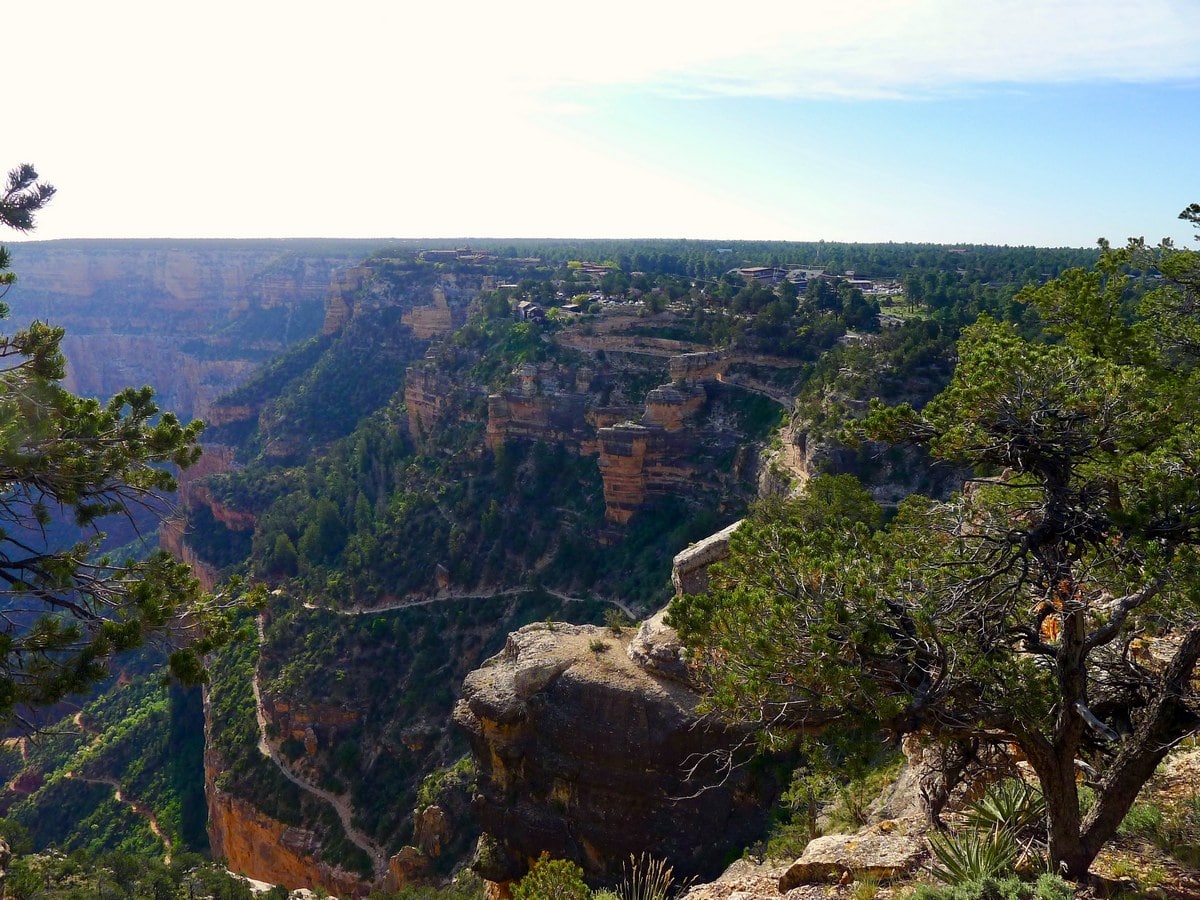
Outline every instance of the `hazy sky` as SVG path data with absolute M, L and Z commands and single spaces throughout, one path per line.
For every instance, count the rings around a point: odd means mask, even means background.
M 32 237 L 479 236 L 665 237 L 1091 245 L 1099 236 L 1191 239 L 1176 214 L 1200 195 L 1200 3 L 1195 0 L 812 0 L 667 3 L 659 0 L 391 2 L 38 0 L 4 42 L 8 84 L 3 168 L 30 161 L 60 190 Z

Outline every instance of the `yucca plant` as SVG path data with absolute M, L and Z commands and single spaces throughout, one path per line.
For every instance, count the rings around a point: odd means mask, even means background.
M 1040 790 L 1019 779 L 1011 778 L 992 785 L 983 796 L 968 807 L 965 818 L 967 824 L 974 828 L 983 830 L 1004 829 L 1018 834 L 1031 827 L 1044 825 L 1046 811 L 1044 798 Z
M 623 878 L 617 892 L 622 900 L 666 900 L 674 883 L 673 867 L 668 866 L 665 859 L 656 859 L 644 852 L 640 857 L 634 857 L 631 853 L 628 863 L 623 865 Z
M 929 838 L 930 847 L 937 864 L 932 867 L 932 874 L 944 883 L 953 885 L 997 876 L 1014 871 L 1022 850 L 1013 832 L 1004 828 L 994 828 L 990 830 L 971 829 L 954 835 L 932 834 Z

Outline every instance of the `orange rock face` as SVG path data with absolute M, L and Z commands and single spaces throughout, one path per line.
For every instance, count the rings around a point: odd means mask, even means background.
M 353 266 L 334 270 L 331 275 L 330 282 L 325 299 L 325 320 L 321 330 L 323 334 L 328 335 L 336 333 L 352 315 L 355 302 L 355 295 L 362 290 L 371 273 L 371 269 L 365 266 Z
M 304 742 L 310 755 L 316 752 L 318 744 L 331 744 L 338 732 L 357 724 L 361 714 L 356 710 L 330 704 L 310 706 L 294 705 L 284 700 L 275 699 L 264 693 L 264 708 L 269 720 L 277 726 L 281 734 L 285 734 Z
M 178 474 L 179 498 L 183 504 L 202 504 L 210 508 L 214 517 L 228 528 L 235 530 L 246 530 L 254 527 L 255 519 L 251 514 L 231 509 L 215 501 L 202 479 L 209 475 L 230 471 L 233 467 L 234 450 L 226 445 L 204 445 L 204 452 L 196 464 Z M 181 560 L 189 564 L 205 590 L 212 591 L 218 582 L 218 576 L 215 568 L 196 555 L 186 542 L 186 521 L 179 517 L 172 517 L 161 524 L 159 535 L 159 545 Z
M 189 502 L 206 506 L 210 509 L 214 518 L 228 528 L 235 531 L 245 531 L 252 530 L 256 522 L 256 518 L 253 514 L 243 511 L 233 509 L 219 502 L 212 496 L 211 491 L 206 484 L 195 484 L 189 490 Z
M 256 418 L 259 410 L 247 405 L 233 405 L 221 403 L 217 403 L 210 406 L 205 418 L 208 425 L 214 427 L 245 421 Z
M 551 443 L 559 443 L 578 453 L 590 435 L 591 430 L 585 417 L 586 401 L 584 396 L 568 393 L 542 394 L 527 396 L 516 393 L 491 395 L 488 399 L 487 445 L 494 450 L 509 439 L 536 440 Z
M 678 493 L 686 494 L 690 483 L 702 474 L 701 469 L 687 462 L 696 437 L 683 430 L 668 431 L 658 426 L 650 427 L 630 423 L 601 429 L 599 433 L 599 464 L 603 480 L 603 490 L 608 522 L 625 525 L 649 497 Z
M 465 312 L 460 308 L 451 307 L 448 301 L 445 289 L 437 286 L 433 293 L 434 298 L 432 304 L 414 307 L 402 314 L 401 322 L 412 327 L 414 336 L 421 340 L 426 340 L 448 336 L 465 321 Z
M 704 406 L 707 401 L 707 394 L 702 385 L 693 382 L 667 385 L 652 390 L 647 394 L 645 412 L 642 420 L 643 424 L 661 427 L 668 431 L 677 431 L 683 428 L 688 420 L 697 414 Z
M 435 370 L 416 367 L 410 367 L 406 372 L 404 393 L 405 403 L 408 413 L 410 432 L 415 441 L 419 443 L 431 432 L 450 403 L 452 393 L 455 387 L 454 383 L 443 374 Z
M 215 773 L 209 771 L 206 759 L 206 789 L 209 811 L 209 837 L 214 857 L 224 857 L 230 870 L 261 881 L 296 888 L 322 889 L 342 898 L 363 897 L 370 889 L 353 875 L 320 862 L 313 855 L 318 845 L 316 836 L 304 829 L 288 826 L 265 816 L 250 804 L 221 792 L 214 785 Z
M 177 559 L 188 564 L 204 590 L 209 591 L 214 590 L 219 580 L 217 571 L 210 565 L 198 557 L 185 542 L 186 521 L 179 517 L 173 517 L 162 522 L 159 533 L 159 543 L 161 548 L 167 550 Z

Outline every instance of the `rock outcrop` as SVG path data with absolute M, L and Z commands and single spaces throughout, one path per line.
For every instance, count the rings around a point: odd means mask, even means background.
M 819 463 L 813 458 L 805 432 L 790 424 L 779 429 L 779 444 L 767 454 L 759 473 L 758 492 L 760 496 L 788 497 L 798 495 L 812 476 L 820 473 Z
M 172 516 L 161 523 L 159 533 L 159 546 L 171 553 L 177 559 L 188 564 L 204 590 L 214 591 L 220 579 L 217 569 L 200 558 L 186 543 L 186 519 L 181 516 Z
M 701 352 L 686 353 L 674 356 L 669 361 L 669 371 L 671 379 L 676 382 L 715 378 L 721 373 L 725 356 L 720 351 L 705 351 Z
M 412 307 L 402 315 L 401 321 L 412 328 L 414 337 L 423 340 L 446 337 L 466 321 L 466 309 L 460 306 L 451 306 L 448 300 L 446 289 L 440 285 L 433 289 L 433 300 L 430 304 Z
M 703 385 L 695 382 L 682 382 L 661 386 L 650 391 L 647 395 L 642 424 L 653 427 L 660 427 L 667 431 L 677 431 L 685 427 L 685 423 L 703 409 L 708 399 Z
M 453 393 L 458 387 L 446 374 L 434 369 L 411 365 L 405 373 L 404 400 L 408 415 L 410 433 L 418 445 L 432 432 L 452 403 Z
M 702 477 L 719 477 L 716 467 L 703 461 L 704 450 L 708 449 L 706 437 L 722 440 L 730 451 L 736 446 L 736 439 L 730 434 L 703 435 L 691 429 L 668 430 L 660 426 L 627 422 L 598 430 L 599 460 L 607 518 L 611 522 L 623 525 L 652 498 L 671 495 L 687 497 L 703 483 Z
M 703 593 L 707 589 L 709 582 L 708 568 L 713 564 L 727 558 L 730 552 L 729 546 L 732 535 L 742 524 L 741 519 L 720 531 L 682 550 L 673 558 L 672 573 L 672 582 L 678 595 Z
M 323 335 L 334 334 L 341 329 L 350 318 L 356 304 L 357 295 L 361 292 L 372 274 L 372 270 L 366 266 L 359 265 L 337 269 L 332 272 L 328 289 L 325 296 L 325 316 L 322 328 Z
M 863 828 L 853 834 L 836 834 L 817 837 L 808 843 L 801 856 L 780 877 L 778 889 L 782 894 L 801 884 L 815 882 L 837 882 L 847 878 L 856 879 L 892 880 L 912 872 L 927 852 L 921 834 L 908 832 L 909 823 L 903 820 L 887 820 Z
M 489 396 L 486 442 L 494 450 L 507 440 L 528 440 L 562 444 L 573 452 L 588 455 L 595 454 L 595 424 L 594 411 L 599 405 L 599 393 L 592 389 L 604 380 L 598 379 L 595 371 L 588 367 L 574 368 L 556 364 L 523 364 L 512 373 L 514 384 L 506 390 Z M 628 416 L 634 411 L 631 407 L 622 411 Z
M 303 705 L 271 697 L 264 692 L 263 709 L 268 721 L 276 728 L 281 737 L 295 739 L 304 744 L 306 753 L 313 754 L 319 745 L 329 747 L 338 738 L 359 722 L 361 715 L 358 711 L 335 704 Z
M 592 880 L 615 882 L 625 859 L 650 847 L 682 876 L 717 874 L 722 857 L 758 836 L 765 825 L 765 811 L 779 786 L 745 768 L 726 770 L 721 763 L 743 738 L 697 713 L 698 695 L 685 685 L 642 667 L 627 654 L 628 638 L 595 626 L 534 624 L 511 634 L 504 651 L 467 677 L 454 719 L 468 732 L 479 774 L 475 807 L 486 835 L 476 865 L 485 879 L 500 882 L 518 878 L 541 852 L 578 862 Z

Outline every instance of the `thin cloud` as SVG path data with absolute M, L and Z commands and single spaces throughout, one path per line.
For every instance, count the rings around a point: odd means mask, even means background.
M 564 53 L 535 56 L 556 71 L 555 84 L 636 85 L 673 96 L 705 96 L 892 99 L 956 93 L 986 85 L 1185 81 L 1200 78 L 1200 3 L 1159 0 L 1135 5 L 1061 0 L 1000 0 L 986 4 L 965 4 L 948 0 L 917 0 L 902 3 L 866 0 L 836 6 L 799 3 L 781 12 L 774 2 L 751 0 L 739 4 L 736 19 L 694 16 L 685 22 L 669 22 L 651 15 L 644 32 L 632 27 L 620 35 L 602 24 L 574 34 Z M 629 4 L 617 3 L 612 19 L 628 23 L 640 19 Z M 606 65 L 596 61 L 599 49 L 610 48 Z

